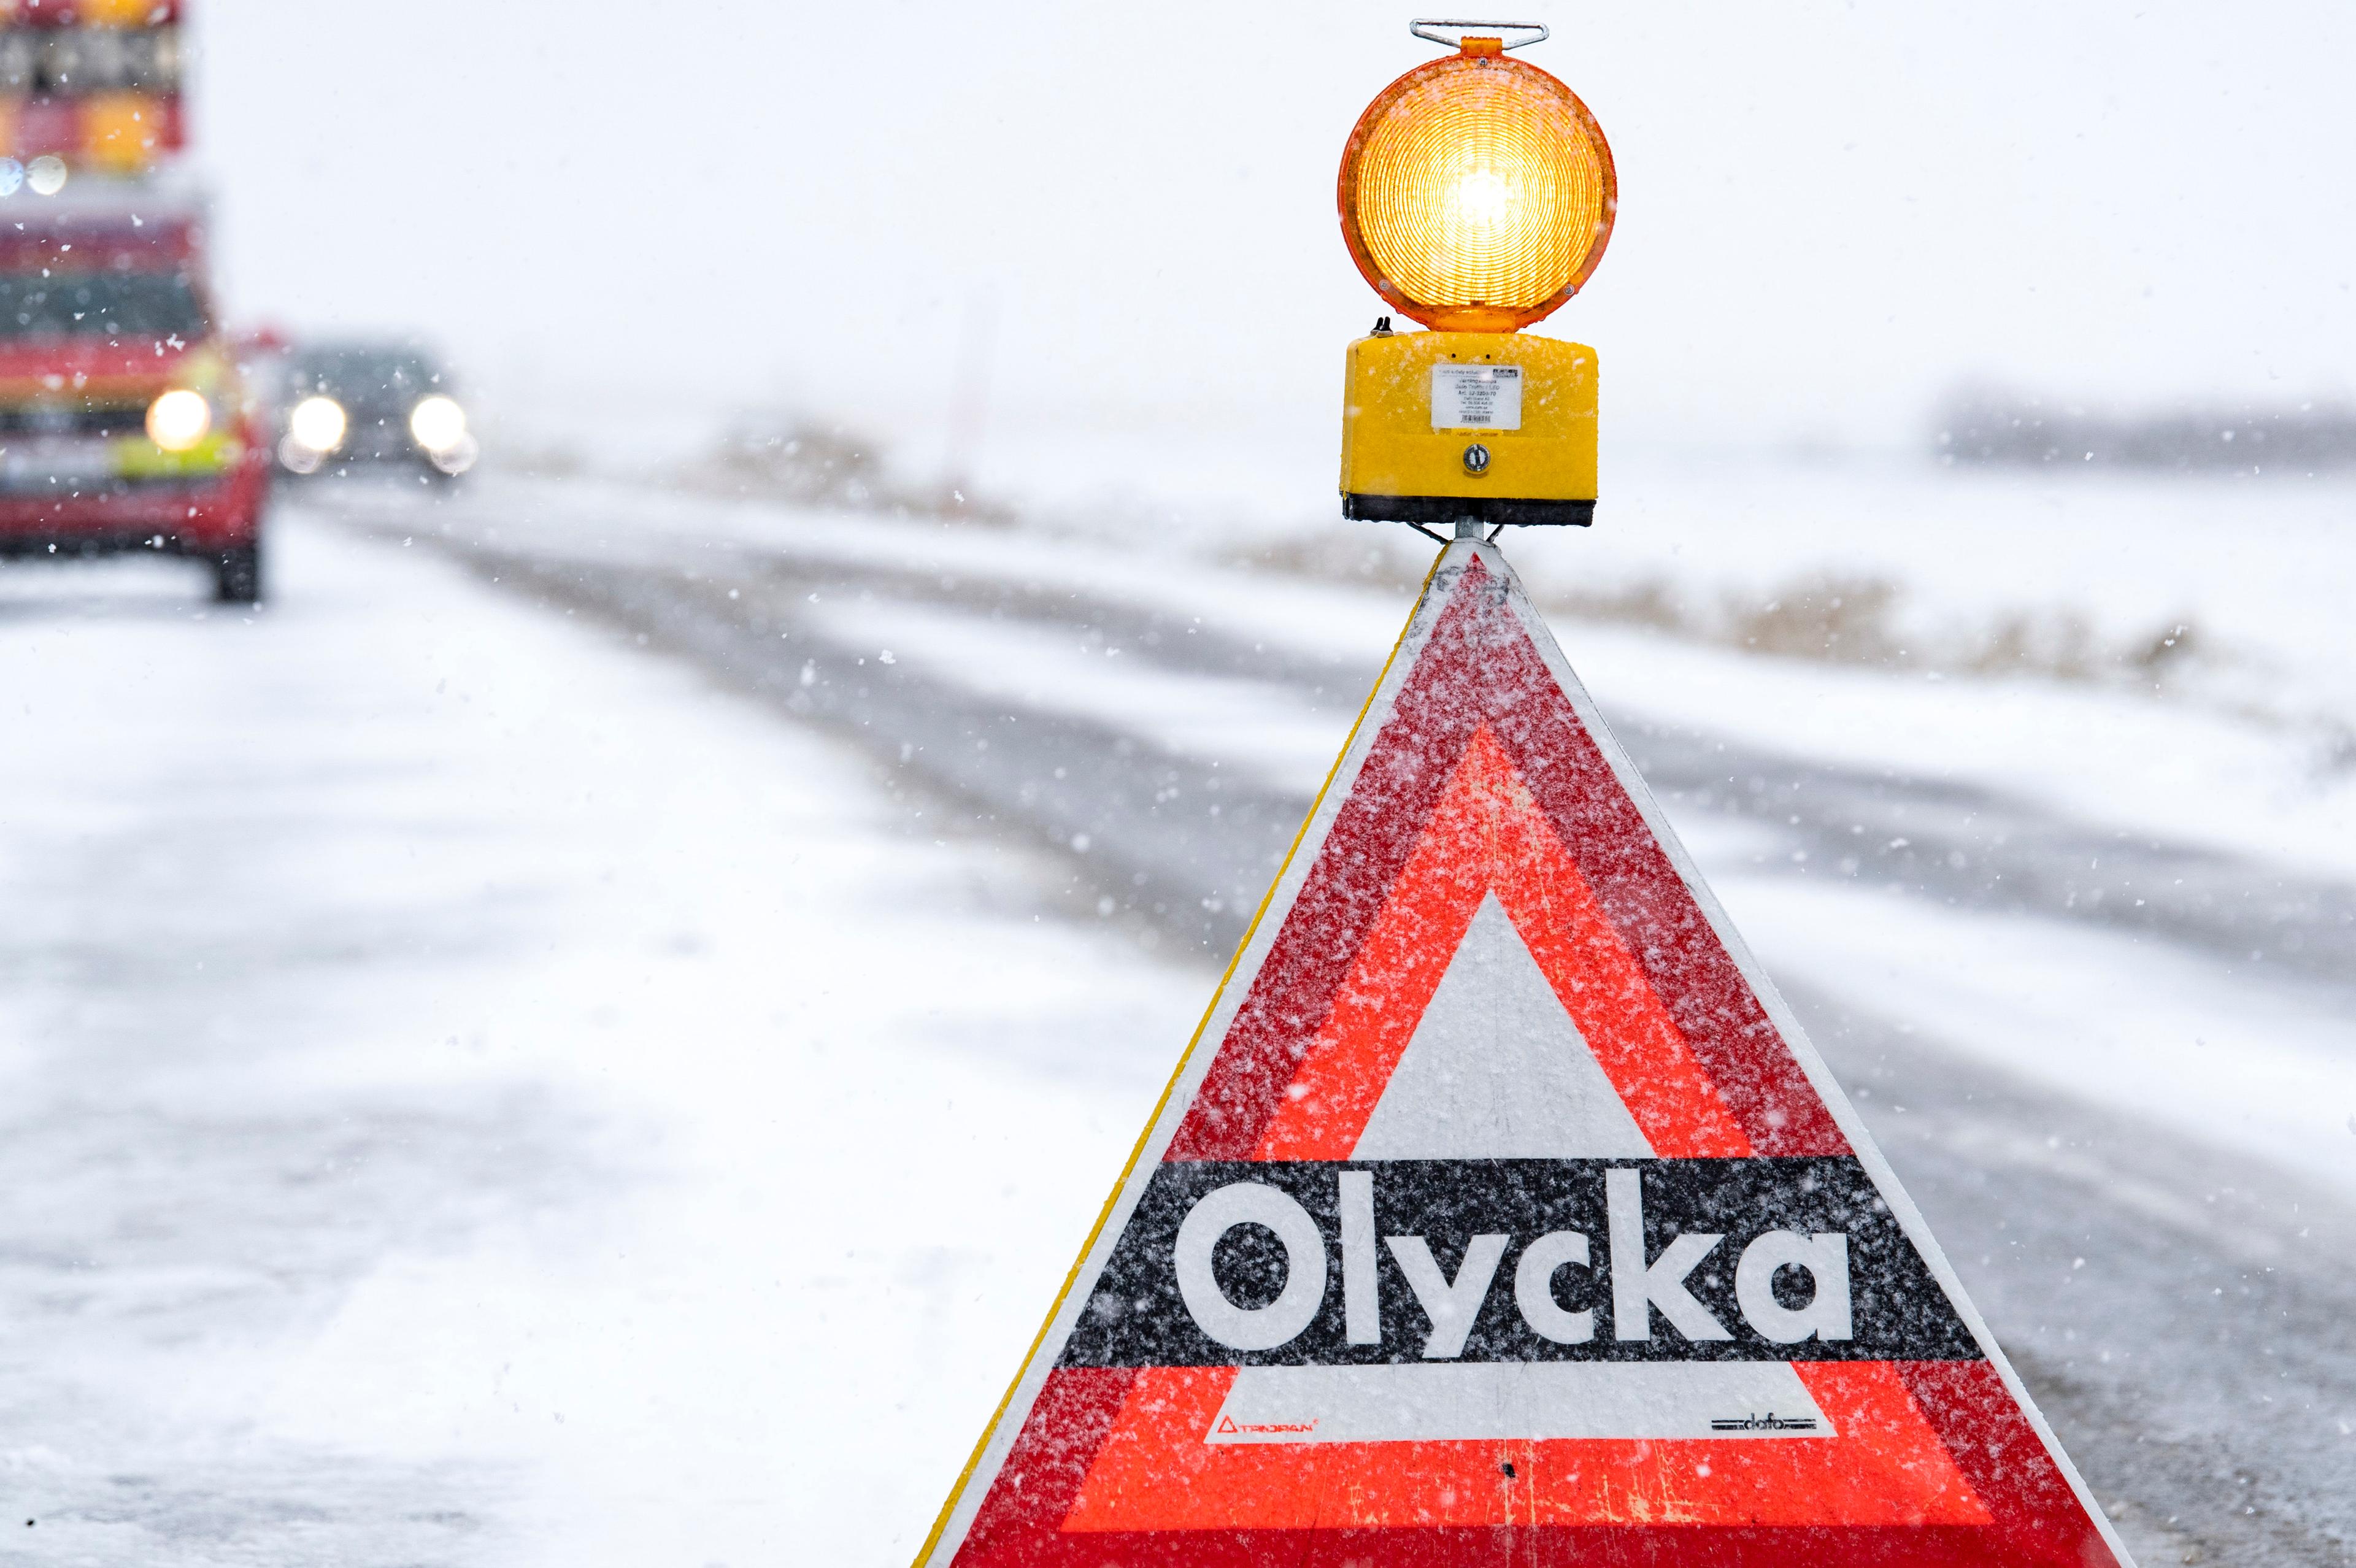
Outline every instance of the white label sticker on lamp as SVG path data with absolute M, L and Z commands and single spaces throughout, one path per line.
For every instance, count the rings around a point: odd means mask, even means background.
M 1436 430 L 1464 429 L 1517 431 L 1522 427 L 1522 368 L 1507 365 L 1450 363 L 1432 366 L 1430 425 Z

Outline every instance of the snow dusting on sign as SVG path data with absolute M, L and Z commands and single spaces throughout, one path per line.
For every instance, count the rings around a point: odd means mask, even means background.
M 1462 540 L 1444 555 L 1376 696 L 1013 1392 L 919 1559 L 960 1568 L 1078 1568 L 1290 1560 L 1441 1568 L 1462 1562 L 1842 1564 L 1909 1561 L 2082 1568 L 2126 1559 L 1999 1355 L 1911 1202 L 1683 857 L 1500 555 Z

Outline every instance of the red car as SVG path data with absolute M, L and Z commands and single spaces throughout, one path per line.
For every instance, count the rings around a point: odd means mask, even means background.
M 259 417 L 239 375 L 208 289 L 200 207 L 141 187 L 42 198 L 27 189 L 0 200 L 0 557 L 78 557 L 135 550 L 177 554 L 206 562 L 221 602 L 252 603 L 262 598 L 261 539 L 272 466 Z

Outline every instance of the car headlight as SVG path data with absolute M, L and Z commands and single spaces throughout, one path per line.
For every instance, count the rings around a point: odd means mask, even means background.
M 186 388 L 170 389 L 158 396 L 150 405 L 145 417 L 145 429 L 150 438 L 161 450 L 183 453 L 194 448 L 211 430 L 212 411 L 202 394 Z
M 312 395 L 296 403 L 288 416 L 289 433 L 294 441 L 314 453 L 332 453 L 343 443 L 348 426 L 346 411 L 334 399 L 322 395 Z
M 446 452 L 464 442 L 467 433 L 466 414 L 458 403 L 449 397 L 437 394 L 424 397 L 413 407 L 409 421 L 410 431 L 418 443 L 430 453 Z

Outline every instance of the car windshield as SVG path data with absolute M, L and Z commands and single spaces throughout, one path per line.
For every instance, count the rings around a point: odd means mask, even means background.
M 323 393 L 357 412 L 404 412 L 429 391 L 440 389 L 439 378 L 423 357 L 404 351 L 356 350 L 316 350 L 295 356 L 290 366 L 290 391 L 294 399 Z
M 97 272 L 48 276 L 0 274 L 0 338 L 91 337 L 159 339 L 177 336 L 185 340 L 203 336 L 207 325 L 203 310 L 189 279 L 177 273 Z

